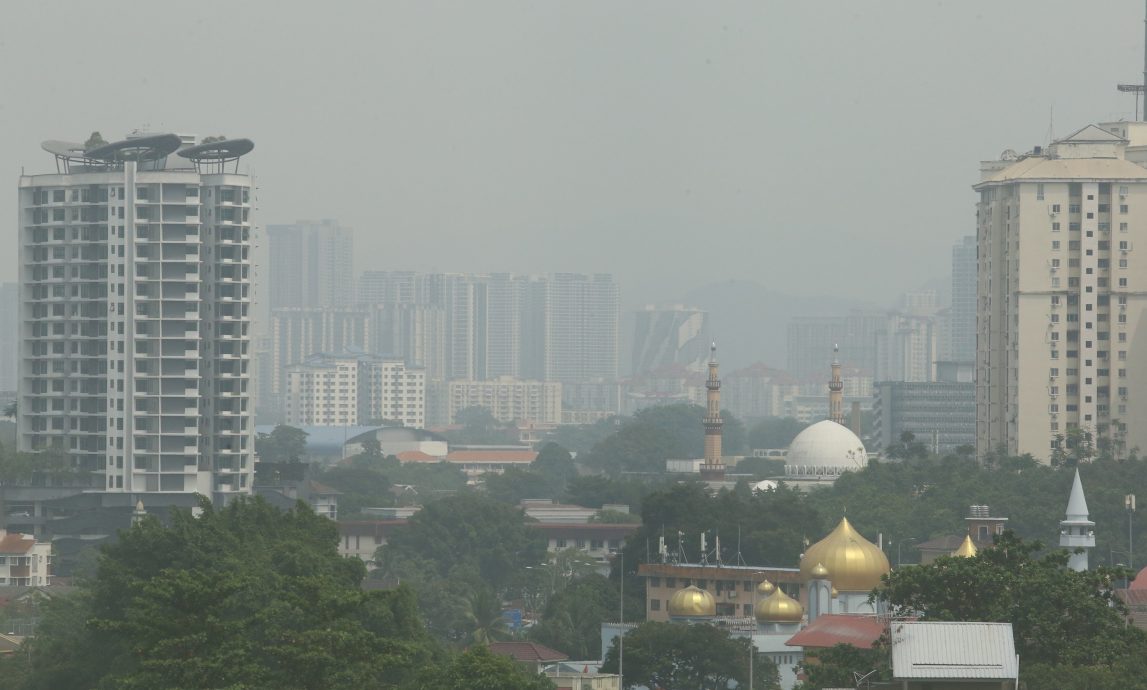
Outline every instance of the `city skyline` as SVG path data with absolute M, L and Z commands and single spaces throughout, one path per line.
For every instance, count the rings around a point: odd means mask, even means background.
M 880 306 L 944 269 L 946 248 L 965 234 L 974 199 L 970 160 L 991 158 L 1020 142 L 1037 145 L 1093 120 L 1130 117 L 1134 99 L 1112 87 L 1138 73 L 1141 37 L 1136 20 L 1075 24 L 1061 20 L 1074 9 L 1070 3 L 924 5 L 901 2 L 826 14 L 811 6 L 735 6 L 718 11 L 680 3 L 610 7 L 521 8 L 506 2 L 459 8 L 429 3 L 340 11 L 248 3 L 227 12 L 245 27 L 245 44 L 258 55 L 242 79 L 217 82 L 228 112 L 192 98 L 168 75 L 191 68 L 225 72 L 233 47 L 194 21 L 176 36 L 131 29 L 153 25 L 162 9 L 112 3 L 50 19 L 35 5 L 10 8 L 0 42 L 8 94 L 0 153 L 12 170 L 35 159 L 35 141 L 56 136 L 85 137 L 95 129 L 117 138 L 133 127 L 217 135 L 235 126 L 259 140 L 265 153 L 253 165 L 260 225 L 334 216 L 357 230 L 364 267 L 487 272 L 609 272 L 617 275 L 627 309 L 647 302 L 682 301 L 684 292 L 728 278 L 774 283 L 790 292 L 854 296 Z M 127 83 L 150 98 L 118 98 L 89 81 L 72 84 L 87 105 L 83 110 L 39 108 L 56 97 L 51 83 L 10 67 L 37 50 L 31 25 L 50 20 L 60 40 L 44 58 L 56 66 L 82 63 L 105 72 L 143 52 Z M 133 45 L 76 53 L 90 32 L 113 28 L 136 35 Z M 1008 63 L 1024 80 L 970 80 L 962 75 Z M 848 184 L 832 185 L 806 171 L 830 160 Z M 1129 0 L 1112 4 L 1106 16 L 1139 18 L 1141 7 Z M 401 237 L 408 256 L 400 263 L 386 260 L 390 237 Z M 982 102 L 1010 103 L 987 124 L 977 110 Z M 378 89 L 364 90 L 346 81 L 362 71 L 373 73 Z M 698 264 L 694 256 L 703 245 L 717 248 L 720 261 Z M 641 59 L 628 57 L 632 30 L 646 26 L 637 45 Z M 882 201 L 893 186 L 904 192 L 891 214 Z M 0 260 L 0 282 L 15 280 L 15 263 Z M 1052 50 L 1056 44 L 1091 45 L 1086 52 Z M 0 215 L 15 213 L 11 199 L 0 198 Z M 253 85 L 263 85 L 260 100 L 245 97 Z M 583 51 L 583 39 L 591 37 L 601 50 Z M 924 174 L 905 175 L 927 156 Z M 387 153 L 375 157 L 364 141 Z

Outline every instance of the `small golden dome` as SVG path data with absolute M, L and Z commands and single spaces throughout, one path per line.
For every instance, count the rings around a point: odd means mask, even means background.
M 970 535 L 967 535 L 962 543 L 951 555 L 954 557 L 974 557 L 977 555 L 978 551 L 971 539 Z
M 834 600 L 835 599 L 839 596 L 839 593 L 836 587 L 832 587 L 831 590 L 831 596 Z
M 767 598 L 758 602 L 754 611 L 756 620 L 760 623 L 800 623 L 804 610 L 801 604 L 789 596 L 780 588 L 776 587 L 771 595 Z
M 845 517 L 829 535 L 807 549 L 800 562 L 801 573 L 805 580 L 812 577 L 815 566 L 822 565 L 829 571 L 833 585 L 841 591 L 852 592 L 867 592 L 879 585 L 882 577 L 890 571 L 889 561 L 881 550 L 855 530 Z
M 757 593 L 761 595 L 767 596 L 772 594 L 775 589 L 775 585 L 766 579 L 761 582 L 757 587 Z
M 707 617 L 714 616 L 716 612 L 715 600 L 712 594 L 695 586 L 691 585 L 674 593 L 669 601 L 668 610 L 670 617 Z
M 818 562 L 816 566 L 812 569 L 810 573 L 813 578 L 819 579 L 823 579 L 829 576 L 829 571 L 823 564 Z

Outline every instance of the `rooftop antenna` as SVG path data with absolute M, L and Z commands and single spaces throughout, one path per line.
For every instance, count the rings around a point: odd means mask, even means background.
M 1142 120 L 1147 121 L 1147 97 L 1144 98 L 1143 117 L 1140 117 L 1140 111 L 1139 107 L 1140 97 L 1144 93 L 1147 86 L 1147 2 L 1145 2 L 1144 37 L 1144 61 L 1143 84 L 1117 84 L 1117 90 L 1121 92 L 1130 92 L 1135 94 L 1135 111 L 1132 119 L 1137 121 Z

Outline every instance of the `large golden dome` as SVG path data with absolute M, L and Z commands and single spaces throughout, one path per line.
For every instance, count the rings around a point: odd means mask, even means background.
M 804 612 L 802 605 L 797 601 L 787 595 L 780 587 L 776 587 L 770 596 L 758 602 L 754 612 L 757 621 L 761 623 L 787 623 L 800 622 Z
M 867 592 L 879 585 L 882 576 L 890 571 L 889 561 L 881 550 L 855 530 L 846 518 L 842 518 L 837 527 L 827 536 L 807 549 L 801 559 L 800 566 L 802 577 L 806 580 L 813 576 L 813 570 L 819 563 L 828 570 L 833 587 L 843 592 Z
M 715 599 L 712 594 L 695 586 L 689 586 L 674 593 L 668 602 L 668 612 L 670 617 L 710 617 L 715 615 L 716 611 Z

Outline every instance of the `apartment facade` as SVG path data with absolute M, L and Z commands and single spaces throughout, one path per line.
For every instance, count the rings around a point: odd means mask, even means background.
M 271 310 L 286 308 L 349 307 L 354 301 L 354 252 L 353 231 L 340 225 L 337 221 L 328 219 L 317 221 L 298 221 L 292 224 L 267 225 L 269 249 L 268 302 Z
M 217 498 L 249 492 L 253 473 L 253 413 L 250 340 L 251 274 L 251 178 L 237 172 L 239 159 L 254 147 L 249 140 L 166 135 L 136 135 L 109 145 L 96 135 L 84 144 L 50 141 L 43 146 L 56 160 L 56 173 L 19 177 L 20 285 L 18 447 L 24 451 L 56 450 L 67 452 L 79 468 L 97 473 L 107 492 L 199 493 Z
M 51 584 L 52 574 L 52 546 L 50 542 L 38 541 L 33 535 L 10 532 L 0 528 L 0 586 L 11 586 L 45 587 Z
M 952 248 L 951 275 L 951 305 L 948 311 L 946 358 L 951 361 L 972 363 L 976 358 L 977 271 L 977 257 L 976 236 L 972 235 L 964 238 Z
M 1147 135 L 1138 122 L 1086 127 L 1065 138 L 1020 157 L 1008 151 L 1002 160 L 981 164 L 982 179 L 974 188 L 980 196 L 977 208 L 978 283 L 976 383 L 977 452 L 981 454 L 1001 448 L 1010 454 L 1028 453 L 1045 462 L 1074 430 L 1113 442 L 1116 454 L 1147 445 L 1147 427 L 1134 423 L 1147 417 L 1147 340 L 1141 333 L 1147 326 L 1147 275 L 1135 249 L 1147 242 L 1147 171 L 1141 164 L 1147 151 Z
M 454 421 L 458 412 L 469 407 L 486 407 L 495 418 L 504 423 L 519 422 L 556 425 L 562 423 L 562 384 L 558 382 L 547 382 L 502 377 L 491 380 L 459 380 L 448 382 L 448 419 Z
M 419 369 L 408 369 L 402 360 L 387 359 L 359 353 L 346 352 L 335 355 L 315 355 L 287 369 L 284 415 L 286 424 L 294 426 L 353 426 L 364 425 L 378 419 L 399 422 L 404 426 L 422 428 L 425 424 L 425 373 Z

